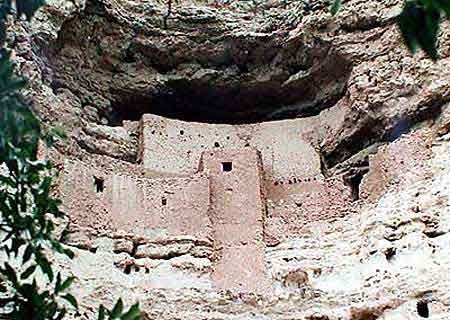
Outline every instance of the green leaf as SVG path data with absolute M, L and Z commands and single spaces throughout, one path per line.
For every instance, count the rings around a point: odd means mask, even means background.
M 22 280 L 29 278 L 35 271 L 37 266 L 35 265 L 33 265 L 29 267 L 20 275 L 22 276 L 20 276 Z
M 11 253 L 12 251 L 15 255 L 16 257 L 18 254 L 18 252 L 21 246 L 23 246 L 25 243 L 26 242 L 22 239 L 17 237 L 13 237 L 11 241 Z
M 58 294 L 61 290 L 60 291 L 61 283 L 61 275 L 59 271 L 57 274 L 57 276 L 55 286 L 55 294 Z
M 65 316 L 67 312 L 67 311 L 64 307 L 61 311 L 60 309 L 59 315 L 54 319 L 57 320 L 62 320 Z
M 406 45 L 412 53 L 416 52 L 417 47 L 420 47 L 426 53 L 428 57 L 434 60 L 438 59 L 438 54 L 436 45 L 439 28 L 441 11 L 443 9 L 434 1 L 430 1 L 428 5 L 424 5 L 421 1 L 416 0 L 412 1 L 406 1 L 401 13 L 397 18 L 397 23 Z
M 70 277 L 68 278 L 62 283 L 60 287 L 57 291 L 56 293 L 58 293 L 64 291 L 70 287 L 71 286 L 75 279 L 75 277 Z
M 17 278 L 16 271 L 10 266 L 8 262 L 5 262 L 5 267 L 4 269 L 0 269 L 1 273 L 3 273 L 8 279 L 9 280 L 13 283 L 13 285 L 17 284 Z
M 11 178 L 11 177 L 7 176 L 9 177 L 3 176 L 1 174 L 0 179 L 0 184 L 7 185 L 5 186 L 15 187 L 15 183 L 14 182 Z
M 58 305 L 57 304 L 55 301 L 52 301 L 48 306 L 48 310 L 47 314 L 48 318 L 53 319 L 58 309 Z
M 339 10 L 341 6 L 341 2 L 343 1 L 339 0 L 334 0 L 330 8 L 330 11 L 332 15 L 336 15 Z
M 130 308 L 128 312 L 127 312 L 120 318 L 123 320 L 136 320 L 141 318 L 141 312 L 139 307 L 139 303 L 136 303 Z
M 450 0 L 435 0 L 432 2 L 436 5 L 436 9 L 441 10 L 444 12 L 448 20 L 450 17 Z
M 114 307 L 111 312 L 110 316 L 112 319 L 119 318 L 122 313 L 123 309 L 123 302 L 121 298 L 119 298 L 119 299 Z
M 104 306 L 102 305 L 100 305 L 99 309 L 98 320 L 104 320 L 105 318 L 105 311 L 106 311 Z
M 71 294 L 67 294 L 63 296 L 62 297 L 62 298 L 69 302 L 74 308 L 78 310 L 78 304 L 76 298 Z
M 53 281 L 53 270 L 49 262 L 45 256 L 41 255 L 40 256 L 37 260 L 36 259 L 38 265 L 39 265 L 43 273 L 47 275 L 50 281 Z
M 424 14 L 423 9 L 419 9 L 416 4 L 410 1 L 406 1 L 401 14 L 397 18 L 397 24 L 403 37 L 405 43 L 411 52 L 415 54 L 417 47 L 417 40 L 416 36 L 419 31 L 417 24 L 417 21 L 423 20 Z
M 72 250 L 68 249 L 64 249 L 63 253 L 71 259 L 75 258 L 74 257 L 74 252 Z
M 425 21 L 425 26 L 418 35 L 417 38 L 418 43 L 428 56 L 430 58 L 437 61 L 438 57 L 437 47 L 436 47 L 438 31 L 439 31 L 440 15 L 439 10 L 431 9 L 426 12 Z

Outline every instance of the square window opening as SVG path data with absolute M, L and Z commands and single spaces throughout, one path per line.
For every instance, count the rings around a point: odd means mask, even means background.
M 233 167 L 232 162 L 222 162 L 222 171 L 224 172 L 228 172 L 232 171 Z

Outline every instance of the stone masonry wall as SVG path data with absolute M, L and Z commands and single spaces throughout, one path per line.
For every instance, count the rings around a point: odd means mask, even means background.
M 246 150 L 257 149 L 261 155 L 264 187 L 266 191 L 268 215 L 268 229 L 270 234 L 278 234 L 278 239 L 300 232 L 301 228 L 298 221 L 310 221 L 333 217 L 346 210 L 351 201 L 349 191 L 340 178 L 327 179 L 322 175 L 320 157 L 308 136 L 312 123 L 312 119 L 299 119 L 240 125 L 212 124 L 189 122 L 165 118 L 148 114 L 143 116 L 141 125 L 142 129 L 141 143 L 143 165 L 149 176 L 172 175 L 191 175 L 200 170 L 198 165 L 204 150 L 226 151 L 239 149 Z M 269 244 L 278 242 L 270 236 Z
M 320 161 L 319 156 L 313 147 L 303 136 L 308 130 L 309 120 L 300 119 L 279 121 L 267 123 L 243 125 L 210 124 L 180 121 L 149 114 L 142 116 L 142 131 L 141 144 L 143 145 L 142 160 L 145 169 L 154 174 L 190 175 L 198 171 L 198 165 L 203 151 L 211 149 L 225 150 L 252 147 L 261 152 L 264 171 L 266 175 L 266 180 L 271 183 L 287 181 L 295 177 L 310 178 L 320 174 Z
M 234 288 L 240 291 L 258 291 L 267 289 L 269 284 L 265 274 L 264 255 L 265 246 L 264 239 L 265 200 L 262 182 L 262 165 L 259 152 L 251 149 L 244 149 L 240 150 L 229 150 L 205 151 L 202 156 L 202 167 L 210 175 L 211 191 L 211 217 L 214 230 L 217 259 L 213 275 L 213 281 L 216 287 L 220 289 Z
M 72 228 L 95 230 L 101 234 L 107 232 L 122 232 L 144 236 L 148 238 L 156 238 L 161 234 L 174 237 L 183 235 L 203 239 L 210 237 L 210 221 L 208 216 L 209 202 L 209 181 L 205 175 L 198 174 L 188 178 L 168 178 L 154 179 L 130 177 L 118 174 L 106 175 L 100 170 L 89 168 L 80 162 L 66 162 L 64 170 L 63 179 L 59 190 L 65 211 L 71 212 L 71 220 Z

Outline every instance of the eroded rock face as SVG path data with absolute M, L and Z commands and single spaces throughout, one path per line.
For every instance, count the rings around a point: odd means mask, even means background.
M 101 302 L 109 304 L 120 295 L 129 303 L 138 300 L 149 319 L 420 319 L 427 309 L 433 319 L 449 318 L 448 245 L 449 170 L 448 109 L 449 95 L 447 25 L 443 28 L 440 45 L 442 58 L 434 64 L 419 54 L 412 57 L 403 46 L 393 21 L 402 1 L 348 1 L 335 19 L 329 14 L 326 1 L 272 1 L 252 5 L 239 1 L 228 4 L 185 2 L 176 5 L 164 28 L 165 7 L 157 2 L 105 0 L 64 2 L 53 0 L 30 23 L 20 22 L 10 36 L 19 70 L 31 80 L 29 94 L 46 126 L 62 126 L 70 136 L 42 154 L 50 158 L 63 173 L 57 182 L 59 195 L 66 200 L 77 186 L 91 188 L 82 200 L 64 201 L 70 217 L 65 242 L 77 249 L 74 262 L 55 256 L 55 264 L 79 279 L 73 291 L 80 298 L 83 319 L 93 319 L 93 307 Z M 148 178 L 156 174 L 145 170 L 147 159 L 139 138 L 146 133 L 152 146 L 151 129 L 138 123 L 146 113 L 198 123 L 186 125 L 177 122 L 176 133 L 185 139 L 203 123 L 227 130 L 211 130 L 227 141 L 225 132 L 237 124 L 245 126 L 236 136 L 236 144 L 262 140 L 274 146 L 284 145 L 283 123 L 259 123 L 263 121 L 297 118 L 284 123 L 303 123 L 298 138 L 309 153 L 300 162 L 278 153 L 276 157 L 301 166 L 292 177 L 262 176 L 266 190 L 260 192 L 265 206 L 247 225 L 228 223 L 229 229 L 216 228 L 222 217 L 211 220 L 210 205 L 214 203 L 209 177 L 199 173 L 194 188 L 180 189 L 187 177 L 169 177 L 149 183 Z M 253 247 L 236 240 L 231 229 L 258 228 Z M 250 277 L 239 270 L 258 272 L 258 283 L 248 283 L 244 289 L 227 289 L 227 284 Z M 194 207 L 176 207 L 170 216 L 164 215 L 165 200 L 185 204 L 201 198 Z M 268 159 L 273 152 L 263 151 L 262 170 L 271 173 Z M 314 169 L 313 181 L 307 181 L 304 161 L 311 158 L 307 165 Z M 170 189 L 166 197 L 154 196 L 154 191 Z M 217 153 L 229 147 L 220 142 Z M 101 193 L 115 185 L 113 194 Z M 226 269 L 238 261 L 232 273 Z M 294 180 L 300 172 L 302 185 Z
M 307 37 L 300 34 L 290 34 L 288 28 L 266 32 L 262 26 L 243 19 L 253 19 L 252 15 L 232 11 L 207 7 L 177 7 L 166 30 L 161 26 L 162 8 L 152 8 L 147 2 L 97 1 L 86 3 L 84 10 L 63 23 L 48 55 L 49 65 L 52 71 L 51 83 L 52 89 L 69 88 L 81 98 L 83 104 L 95 105 L 113 123 L 123 120 L 138 120 L 142 114 L 150 112 L 157 114 L 189 120 L 216 122 L 251 122 L 315 114 L 336 102 L 344 93 L 351 70 L 351 63 L 333 47 L 332 43 L 319 37 Z

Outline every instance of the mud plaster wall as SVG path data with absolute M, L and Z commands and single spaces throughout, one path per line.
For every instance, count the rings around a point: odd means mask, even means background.
M 162 238 L 187 237 L 214 244 L 212 255 L 206 254 L 215 265 L 211 276 L 212 284 L 219 289 L 233 288 L 245 291 L 266 291 L 271 286 L 264 261 L 265 245 L 275 245 L 284 238 L 301 233 L 303 224 L 309 221 L 337 216 L 348 202 L 347 191 L 339 179 L 328 180 L 322 175 L 319 156 L 308 139 L 311 123 L 304 119 L 290 120 L 248 125 L 228 125 L 202 124 L 168 119 L 152 115 L 143 115 L 140 127 L 140 150 L 142 175 L 137 176 L 122 170 L 105 170 L 76 161 L 66 161 L 60 193 L 66 211 L 71 212 L 72 232 L 104 234 L 109 232 L 135 239 L 139 237 L 156 242 Z M 137 257 L 170 257 L 173 253 L 168 249 L 162 253 L 150 246 L 138 245 L 133 254 Z
M 202 152 L 211 149 L 225 150 L 251 147 L 261 152 L 266 182 L 270 184 L 285 183 L 294 178 L 310 178 L 320 175 L 320 159 L 316 151 L 304 137 L 308 130 L 309 120 L 301 119 L 270 122 L 257 124 L 241 125 L 211 124 L 180 121 L 147 114 L 142 117 L 142 131 L 141 144 L 143 145 L 142 160 L 144 168 L 151 174 L 190 175 L 197 172 Z
M 197 174 L 187 178 L 170 178 L 156 179 L 138 178 L 115 174 L 106 175 L 102 171 L 90 168 L 79 162 L 69 161 L 65 163 L 63 179 L 59 190 L 64 210 L 71 213 L 71 223 L 76 228 L 89 228 L 100 232 L 120 231 L 153 238 L 161 234 L 168 236 L 174 236 L 187 235 L 202 239 L 208 238 L 210 234 L 210 221 L 208 214 L 210 200 L 209 181 L 205 175 Z
M 262 162 L 258 151 L 249 148 L 240 150 L 220 150 L 203 152 L 201 166 L 210 177 L 211 189 L 211 217 L 214 229 L 216 253 L 218 257 L 213 276 L 213 281 L 218 288 L 237 288 L 245 291 L 249 290 L 254 291 L 264 290 L 269 286 L 265 275 L 264 254 L 264 234 L 265 200 L 262 182 Z
M 351 205 L 351 194 L 349 188 L 345 186 L 340 177 L 327 179 L 321 178 L 307 180 L 297 184 L 285 186 L 288 190 L 286 193 L 279 193 L 271 199 L 267 199 L 267 213 L 265 234 L 267 245 L 277 245 L 282 240 L 302 233 L 306 225 L 311 222 L 330 219 L 344 215 L 348 210 Z
M 380 198 L 390 186 L 397 185 L 401 183 L 410 184 L 425 176 L 426 169 L 431 152 L 431 135 L 428 131 L 427 132 L 413 133 L 408 136 L 403 137 L 392 143 L 379 149 L 376 155 L 371 155 L 369 172 L 363 179 L 361 185 L 361 197 L 373 201 L 378 201 Z M 415 170 L 410 170 L 412 165 Z
M 150 176 L 158 176 L 163 174 L 182 175 L 189 175 L 199 171 L 199 164 L 202 152 L 209 150 L 223 151 L 240 149 L 245 150 L 254 148 L 261 153 L 263 173 L 263 182 L 267 197 L 267 206 L 270 225 L 269 229 L 282 236 L 298 232 L 300 228 L 298 221 L 308 221 L 333 217 L 345 210 L 350 198 L 349 190 L 339 178 L 328 180 L 322 175 L 319 155 L 308 139 L 310 130 L 315 127 L 312 119 L 300 119 L 269 122 L 257 124 L 241 125 L 210 124 L 180 121 L 148 114 L 143 116 L 141 142 L 143 151 L 142 156 L 143 165 Z
M 157 241 L 162 238 L 174 238 L 183 236 L 207 242 L 214 238 L 214 260 L 216 265 L 211 279 L 214 286 L 219 289 L 234 288 L 245 291 L 255 290 L 259 291 L 266 290 L 269 286 L 264 259 L 265 244 L 263 239 L 264 233 L 265 200 L 262 181 L 263 172 L 260 153 L 255 150 L 249 148 L 235 151 L 214 150 L 203 153 L 200 168 L 204 172 L 195 174 L 190 177 L 162 178 L 139 178 L 116 174 L 110 174 L 88 167 L 80 162 L 66 160 L 60 192 L 64 210 L 71 212 L 72 231 L 84 232 L 90 229 L 113 237 L 131 235 Z M 149 256 L 159 258 L 161 254 L 154 251 L 151 247 L 139 246 L 134 254 L 137 258 Z

